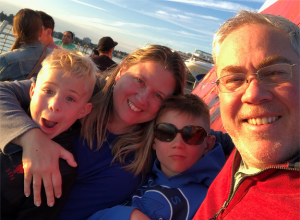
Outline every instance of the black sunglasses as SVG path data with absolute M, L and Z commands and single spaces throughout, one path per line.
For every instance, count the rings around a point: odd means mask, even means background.
M 170 142 L 176 137 L 177 133 L 180 133 L 184 142 L 190 145 L 198 145 L 202 144 L 204 140 L 208 135 L 204 128 L 199 126 L 186 126 L 179 130 L 173 124 L 165 123 L 160 123 L 155 126 L 154 131 L 155 139 L 156 137 L 159 141 L 166 142 Z

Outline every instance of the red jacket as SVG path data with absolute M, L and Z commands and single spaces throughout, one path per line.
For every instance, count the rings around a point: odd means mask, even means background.
M 245 175 L 244 179 L 239 185 L 235 193 L 231 192 L 233 187 L 232 182 L 234 175 L 239 167 L 241 160 L 241 155 L 237 152 L 232 153 L 230 157 L 221 171 L 211 185 L 205 199 L 194 217 L 194 220 L 206 219 L 226 219 L 224 220 L 234 219 L 273 220 L 285 220 L 289 219 L 293 220 L 300 219 L 300 166 L 299 157 L 293 162 L 282 165 L 275 165 L 265 169 L 257 175 Z

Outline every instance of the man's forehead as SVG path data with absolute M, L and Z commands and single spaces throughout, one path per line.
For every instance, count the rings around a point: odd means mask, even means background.
M 232 68 L 232 66 L 235 68 L 240 66 L 246 68 L 246 65 L 251 65 L 258 69 L 268 65 L 271 65 L 277 63 L 287 63 L 291 64 L 295 61 L 291 58 L 296 54 L 291 45 L 288 37 L 282 32 L 277 29 L 271 27 L 266 25 L 246 25 L 229 34 L 218 47 L 216 53 L 216 68 L 218 72 L 225 68 Z

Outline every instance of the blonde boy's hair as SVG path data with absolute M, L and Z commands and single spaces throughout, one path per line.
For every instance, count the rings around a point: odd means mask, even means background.
M 42 64 L 42 68 L 37 77 L 38 80 L 39 75 L 45 74 L 47 69 L 58 69 L 63 71 L 63 77 L 69 77 L 74 76 L 81 80 L 86 82 L 90 84 L 90 86 L 87 86 L 88 92 L 92 95 L 96 79 L 96 71 L 98 70 L 91 58 L 84 55 L 80 52 L 76 51 L 71 51 L 61 48 L 57 49 L 54 49 L 52 53 L 46 57 Z

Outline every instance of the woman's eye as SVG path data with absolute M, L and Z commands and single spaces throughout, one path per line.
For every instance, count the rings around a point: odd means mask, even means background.
M 160 94 L 156 93 L 155 92 L 155 97 L 160 100 L 163 100 L 163 98 Z
M 48 89 L 46 89 L 42 91 L 45 91 L 43 92 L 50 95 L 54 93 L 50 90 Z
M 67 101 L 75 102 L 75 100 L 71 97 L 67 97 L 67 99 L 66 97 Z

